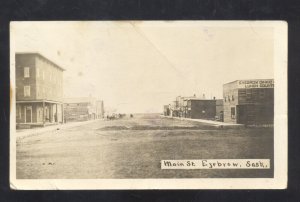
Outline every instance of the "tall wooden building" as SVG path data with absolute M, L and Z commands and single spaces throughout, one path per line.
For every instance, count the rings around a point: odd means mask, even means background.
M 274 114 L 274 79 L 254 79 L 252 80 L 239 80 L 228 83 L 223 85 L 224 109 L 224 122 L 250 125 L 273 124 Z
M 63 121 L 63 73 L 64 69 L 39 53 L 18 53 L 15 55 L 16 83 L 16 117 L 17 127 L 22 127 L 43 126 L 51 124 L 56 124 Z

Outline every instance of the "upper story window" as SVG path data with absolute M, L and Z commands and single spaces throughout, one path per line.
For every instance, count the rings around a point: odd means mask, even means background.
M 30 97 L 30 86 L 24 86 L 24 97 Z
M 24 78 L 29 78 L 30 76 L 30 68 L 28 67 L 24 67 Z

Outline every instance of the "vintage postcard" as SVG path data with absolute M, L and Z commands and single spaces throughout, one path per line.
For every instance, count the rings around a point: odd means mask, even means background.
M 287 23 L 282 21 L 41 21 L 19 21 L 10 23 L 10 68 L 12 98 L 10 124 L 10 180 L 11 188 L 28 190 L 47 189 L 285 189 L 287 185 Z

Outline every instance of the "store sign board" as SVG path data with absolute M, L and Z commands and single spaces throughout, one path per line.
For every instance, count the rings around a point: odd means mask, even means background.
M 238 81 L 238 88 L 274 88 L 274 80 L 272 79 L 263 79 L 261 80 L 242 80 Z

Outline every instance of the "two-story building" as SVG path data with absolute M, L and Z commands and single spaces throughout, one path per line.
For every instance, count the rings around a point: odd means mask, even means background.
M 253 79 L 251 80 L 239 80 L 228 83 L 223 85 L 224 107 L 224 122 L 250 125 L 273 124 L 274 114 L 274 79 Z
M 35 126 L 43 126 L 51 124 L 63 123 L 63 73 L 64 69 L 49 59 L 38 53 L 16 53 L 15 58 L 16 82 L 16 119 L 17 127 L 24 127 L 29 128 Z

